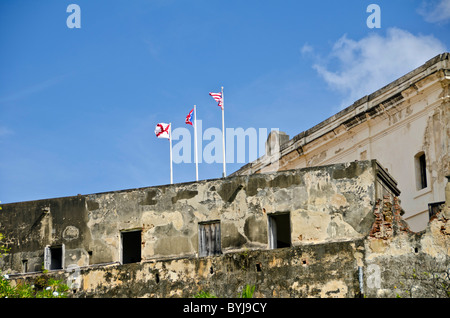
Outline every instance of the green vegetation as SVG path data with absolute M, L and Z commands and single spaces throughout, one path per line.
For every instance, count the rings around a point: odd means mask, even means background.
M 248 285 L 248 283 L 239 295 L 238 293 L 239 298 L 253 298 L 253 295 L 255 290 L 255 286 L 253 285 Z M 218 298 L 215 295 L 205 291 L 200 291 L 193 297 L 196 298 Z
M 240 295 L 240 298 L 253 298 L 254 291 L 255 289 L 255 285 L 251 286 L 247 284 Z
M 216 296 L 208 292 L 202 291 L 198 292 L 194 297 L 195 298 L 217 298 Z
M 31 285 L 23 283 L 20 283 L 16 286 L 11 286 L 8 275 L 4 275 L 0 277 L 0 298 L 66 298 L 67 296 L 68 286 L 64 284 L 59 280 L 50 279 L 46 280 L 46 286 L 41 289 L 36 285 Z

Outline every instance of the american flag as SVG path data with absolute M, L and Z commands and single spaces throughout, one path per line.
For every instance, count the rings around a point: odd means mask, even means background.
M 193 125 L 191 120 L 192 118 L 192 114 L 194 110 L 193 108 L 186 117 L 185 123 L 188 124 Z
M 218 106 L 222 108 L 223 107 L 223 103 L 222 94 L 220 93 L 211 93 L 210 91 L 209 95 L 211 96 L 218 102 Z

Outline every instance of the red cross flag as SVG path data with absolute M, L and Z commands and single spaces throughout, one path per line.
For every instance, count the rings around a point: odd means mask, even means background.
M 155 133 L 157 138 L 164 138 L 169 139 L 170 149 L 170 183 L 173 184 L 173 178 L 172 157 L 172 149 L 171 128 L 171 123 L 168 124 L 164 123 L 158 123 L 155 128 Z
M 170 124 L 162 123 L 158 123 L 155 128 L 155 133 L 157 138 L 163 138 L 170 139 L 170 134 L 169 130 L 170 128 Z

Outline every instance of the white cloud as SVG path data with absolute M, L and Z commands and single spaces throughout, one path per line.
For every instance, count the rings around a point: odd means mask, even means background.
M 308 44 L 304 44 L 300 51 L 301 51 L 302 54 L 311 54 L 315 51 L 314 50 L 312 46 Z
M 433 36 L 415 35 L 397 28 L 389 28 L 384 36 L 373 33 L 359 40 L 350 39 L 345 35 L 336 42 L 327 58 L 316 62 L 313 67 L 331 88 L 341 93 L 345 96 L 340 107 L 343 108 L 351 104 L 358 99 L 377 90 L 418 67 L 434 56 L 446 51 L 445 45 Z
M 450 0 L 440 0 L 438 1 L 424 1 L 422 5 L 418 10 L 418 13 L 422 15 L 427 22 L 434 23 L 445 23 L 450 21 Z

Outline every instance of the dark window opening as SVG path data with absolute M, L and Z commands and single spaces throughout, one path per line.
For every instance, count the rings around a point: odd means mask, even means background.
M 199 223 L 199 256 L 201 257 L 206 256 L 217 255 L 221 254 L 221 238 L 220 221 L 215 221 L 217 222 Z
M 127 231 L 121 233 L 122 239 L 122 263 L 124 264 L 140 262 L 141 260 L 141 230 L 137 231 Z
M 431 218 L 435 215 L 441 211 L 442 207 L 442 205 L 446 202 L 444 201 L 440 202 L 429 203 L 428 206 L 429 218 Z
M 419 190 L 423 189 L 427 187 L 427 183 L 426 164 L 426 158 L 425 153 L 421 152 L 415 156 L 416 172 L 416 177 L 417 189 Z
M 61 269 L 63 268 L 62 263 L 63 265 L 62 259 L 63 261 L 63 255 L 62 246 L 57 246 L 55 247 L 50 247 L 49 252 L 50 250 L 50 263 L 49 270 L 54 270 Z
M 22 260 L 22 271 L 23 273 L 27 273 L 28 271 L 28 260 Z
M 291 246 L 291 236 L 290 221 L 290 217 L 289 213 L 283 213 L 281 214 L 275 214 L 269 215 L 269 246 L 271 249 L 282 248 Z

